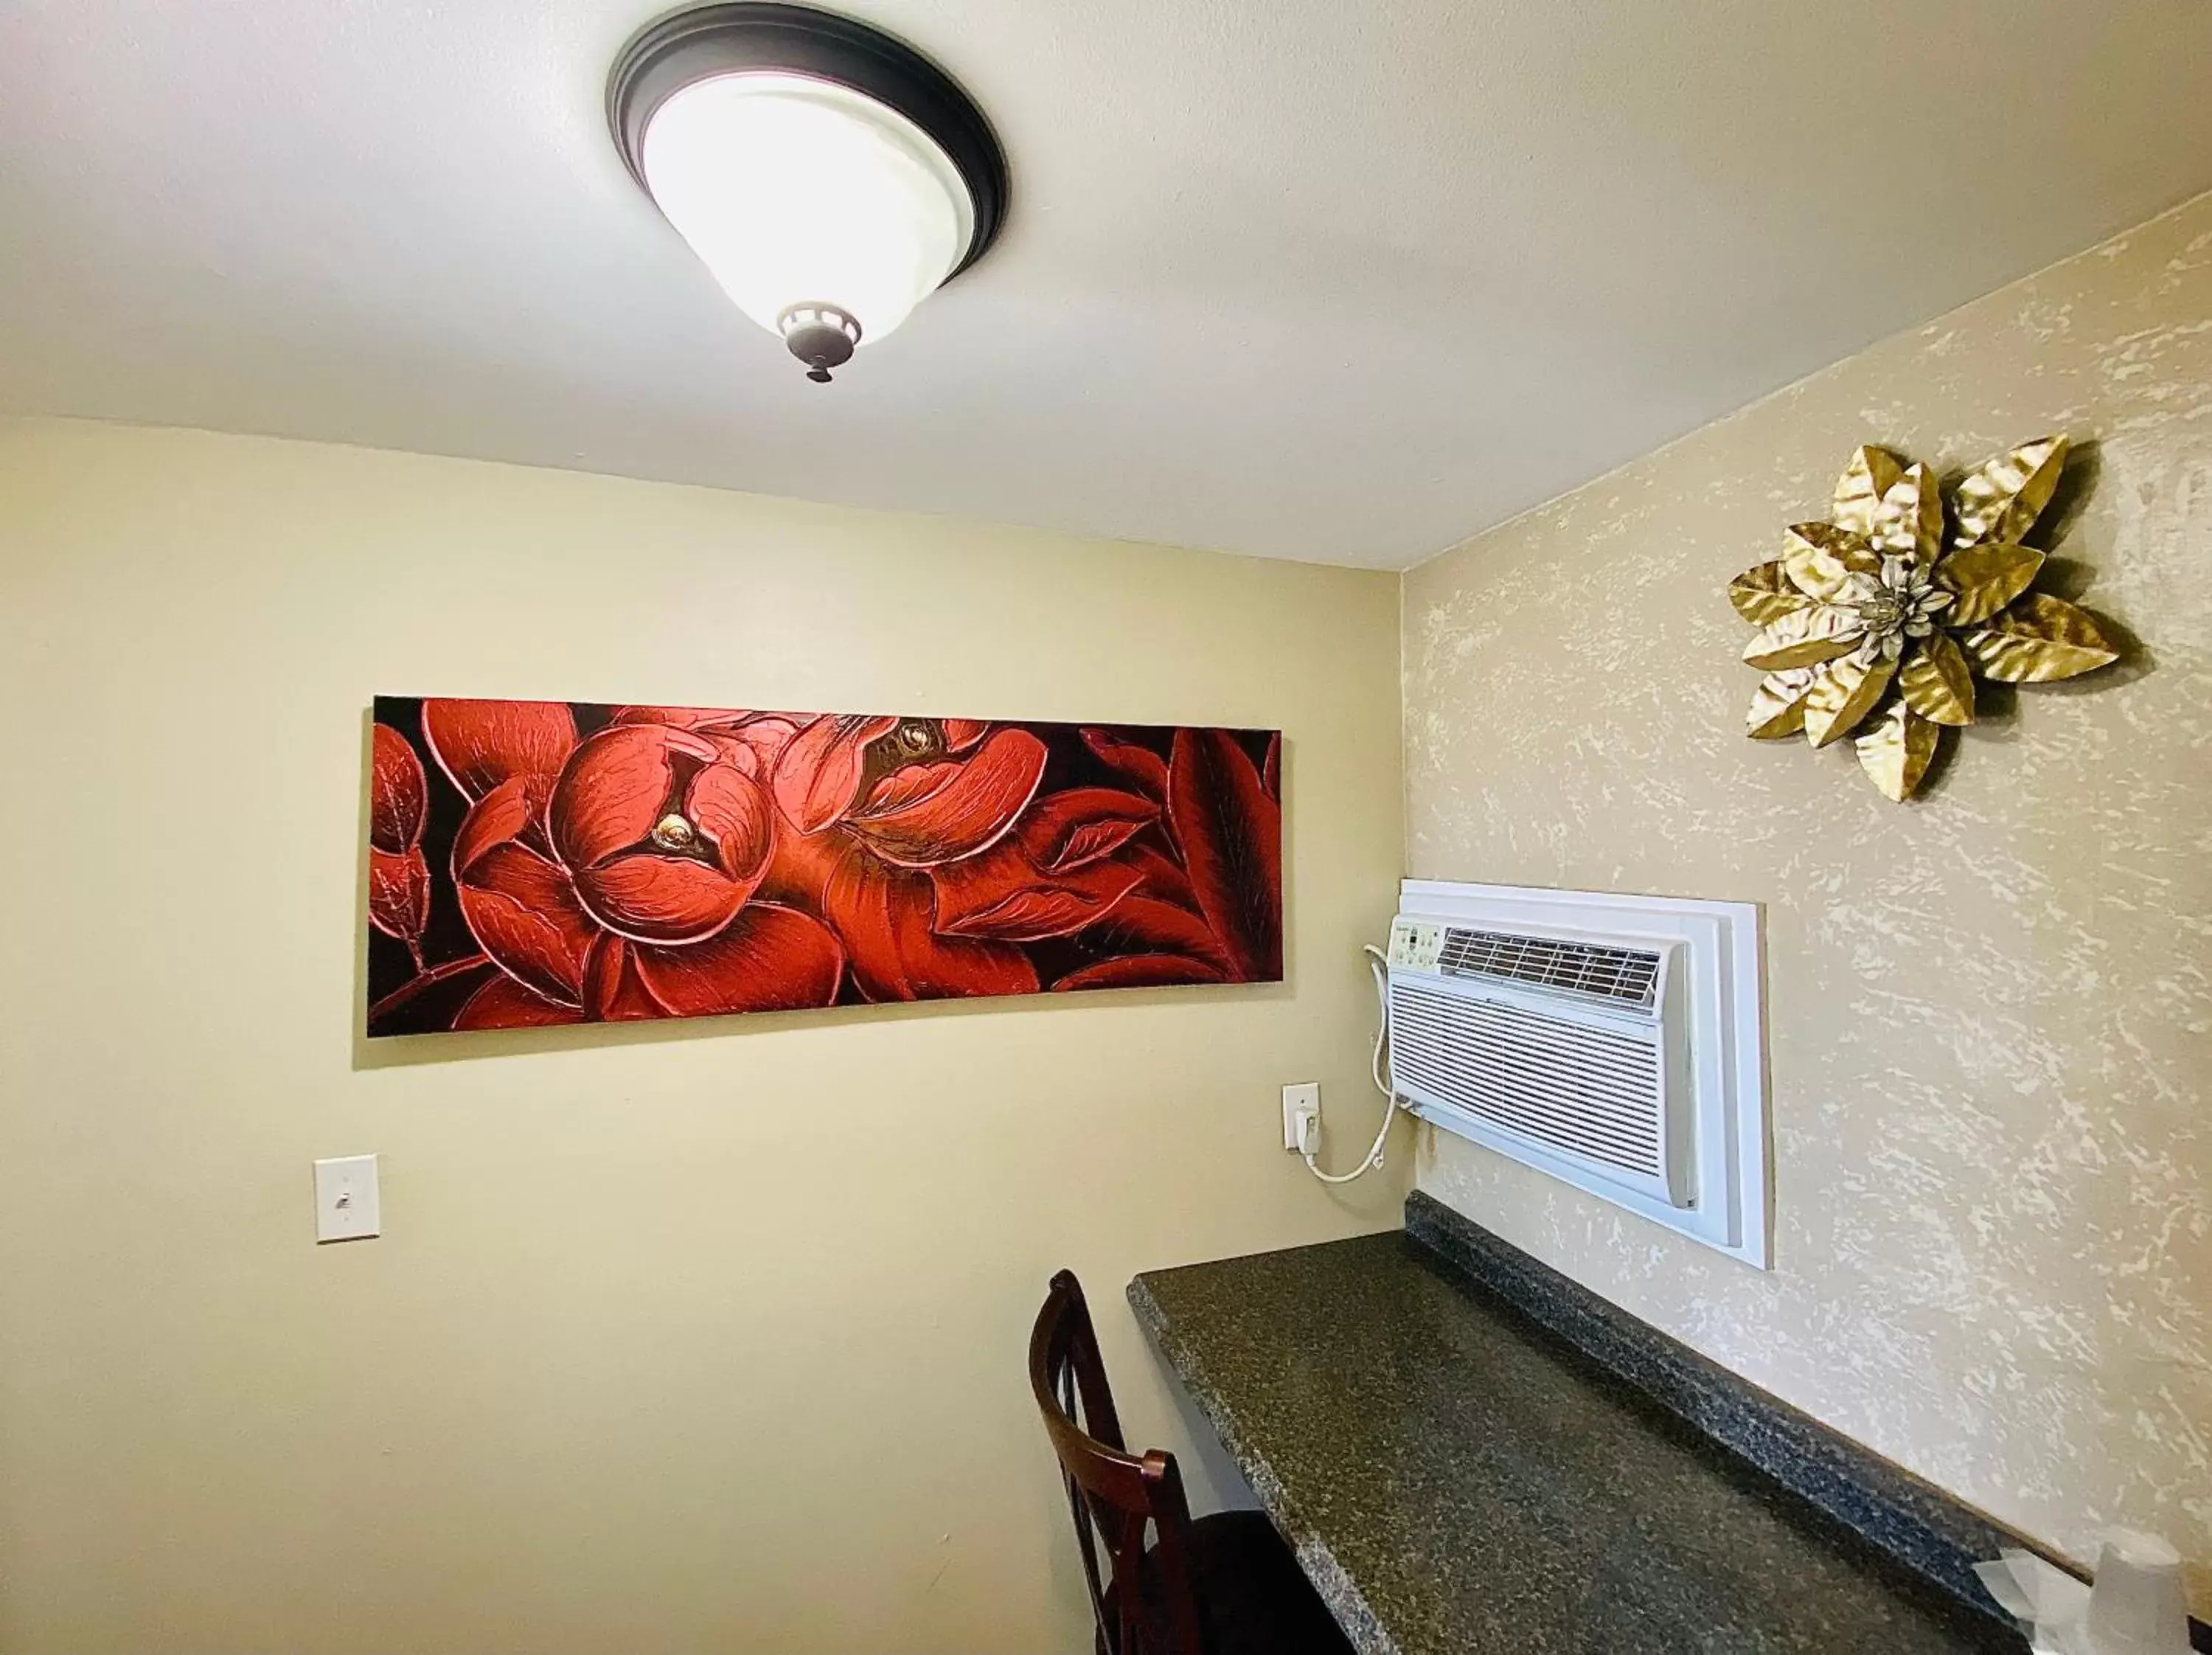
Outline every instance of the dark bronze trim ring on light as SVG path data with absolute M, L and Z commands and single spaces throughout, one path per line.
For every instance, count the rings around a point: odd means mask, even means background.
M 906 44 L 861 22 L 807 6 L 741 2 L 704 6 L 662 18 L 637 33 L 618 55 L 607 87 L 608 125 L 628 170 L 649 195 L 655 194 L 645 165 L 646 137 L 655 114 L 677 94 L 707 81 L 752 73 L 797 76 L 848 91 L 904 119 L 948 159 L 968 199 L 969 234 L 938 284 L 970 266 L 991 246 L 1006 218 L 1010 180 L 1005 154 L 981 109 L 948 75 Z M 786 295 L 781 311 L 803 319 L 782 323 L 787 343 L 819 379 L 852 354 L 866 318 L 851 314 L 845 295 L 799 291 Z

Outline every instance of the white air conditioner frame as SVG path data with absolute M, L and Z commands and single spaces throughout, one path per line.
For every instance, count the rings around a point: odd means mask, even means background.
M 1761 1269 L 1769 1266 L 1771 1244 L 1769 1154 L 1759 909 L 1753 904 L 1409 879 L 1401 882 L 1401 919 L 1583 940 L 1597 938 L 1680 945 L 1671 986 L 1685 1017 L 1694 1194 L 1688 1206 L 1672 1204 L 1662 1194 L 1638 1190 L 1517 1134 L 1495 1129 L 1476 1116 L 1409 1098 L 1407 1104 L 1421 1118 Z

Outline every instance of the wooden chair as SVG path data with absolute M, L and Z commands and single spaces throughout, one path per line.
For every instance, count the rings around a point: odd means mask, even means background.
M 1032 1389 L 1064 1476 L 1096 1624 L 1097 1655 L 1352 1655 L 1351 1646 L 1271 1522 L 1260 1512 L 1231 1512 L 1192 1519 L 1174 1457 L 1158 1450 L 1139 1457 L 1127 1453 L 1081 1287 L 1072 1272 L 1056 1274 L 1034 1327 L 1028 1356 Z

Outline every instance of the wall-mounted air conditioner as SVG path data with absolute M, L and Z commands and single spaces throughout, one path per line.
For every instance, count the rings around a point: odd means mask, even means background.
M 1756 909 L 1750 904 L 1407 880 L 1389 946 L 1388 1022 L 1393 1087 L 1422 1118 L 1757 1265 L 1766 1263 L 1768 1238 L 1763 1050 Z

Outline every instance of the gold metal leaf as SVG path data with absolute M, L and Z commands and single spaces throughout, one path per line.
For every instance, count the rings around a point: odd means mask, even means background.
M 1855 648 L 1863 630 L 1856 611 L 1818 604 L 1787 614 L 1764 628 L 1745 649 L 1743 658 L 1747 663 L 1769 672 L 1814 666 L 1849 653 Z
M 1857 450 L 1835 487 L 1832 514 L 1834 526 L 1863 538 L 1872 535 L 1875 511 L 1882 499 L 1903 472 L 1902 462 L 1887 451 L 1865 445 Z
M 1961 546 L 1948 554 L 1937 567 L 1937 580 L 1956 595 L 1956 602 L 1938 618 L 1944 626 L 1963 627 L 1982 622 L 1998 613 L 2029 587 L 2045 560 L 2045 553 L 2026 546 L 2009 543 L 1987 543 Z
M 1939 481 L 1923 463 L 1915 463 L 1891 484 L 1875 509 L 1872 532 L 1868 538 L 1876 552 L 1911 556 L 1923 564 L 1932 564 L 1942 547 L 1943 524 Z
M 1966 547 L 1990 543 L 2017 542 L 2027 532 L 2055 493 L 2070 445 L 2067 437 L 2054 435 L 2037 440 L 1984 462 L 1960 481 L 1955 494 L 1955 545 Z
M 1793 611 L 1806 607 L 1812 601 L 1789 582 L 1780 559 L 1756 566 L 1736 577 L 1729 588 L 1729 600 L 1741 617 L 1756 625 L 1765 626 Z
M 2074 677 L 2115 661 L 2120 653 L 2085 611 L 2046 593 L 2030 592 L 1985 625 L 1967 631 L 1960 642 L 1984 675 L 1999 682 L 2050 682 Z
M 1896 662 L 1884 660 L 1869 667 L 1853 657 L 1834 661 L 1814 686 L 1806 699 L 1805 731 L 1811 744 L 1817 749 L 1846 734 L 1861 722 L 1887 689 L 1895 672 Z
M 1902 701 L 1893 703 L 1882 715 L 1855 739 L 1855 746 L 1861 768 L 1887 797 L 1901 803 L 1917 790 L 1935 755 L 1941 735 L 1940 726 L 1920 716 Z
M 1782 563 L 1791 584 L 1809 597 L 1826 603 L 1843 593 L 1852 572 L 1878 573 L 1881 560 L 1867 541 L 1833 524 L 1812 522 L 1796 525 L 1788 529 Z
M 2073 677 L 2118 660 L 2120 651 L 2094 616 L 2033 588 L 2046 555 L 2022 540 L 2052 499 L 2068 453 L 2067 438 L 2051 435 L 1984 462 L 1947 498 L 1931 469 L 1871 445 L 1858 449 L 1837 484 L 1832 521 L 1792 525 L 1781 556 L 1741 574 L 1728 590 L 1732 606 L 1759 629 L 1742 658 L 1766 672 L 1746 714 L 1747 733 L 1768 740 L 1802 732 L 1816 748 L 1852 734 L 1861 767 L 1887 797 L 1904 800 L 1920 787 L 1946 729 L 1976 720 L 1977 672 L 2002 682 L 2041 682 Z
M 1898 680 L 1903 700 L 1920 718 L 1937 725 L 1962 726 L 1972 723 L 1974 716 L 1974 687 L 1970 666 L 1956 642 L 1939 630 L 1912 646 L 1902 662 Z
M 1803 728 L 1806 698 L 1824 669 L 1812 668 L 1771 673 L 1761 680 L 1754 694 L 1746 721 L 1747 732 L 1753 739 L 1778 739 L 1798 733 Z

